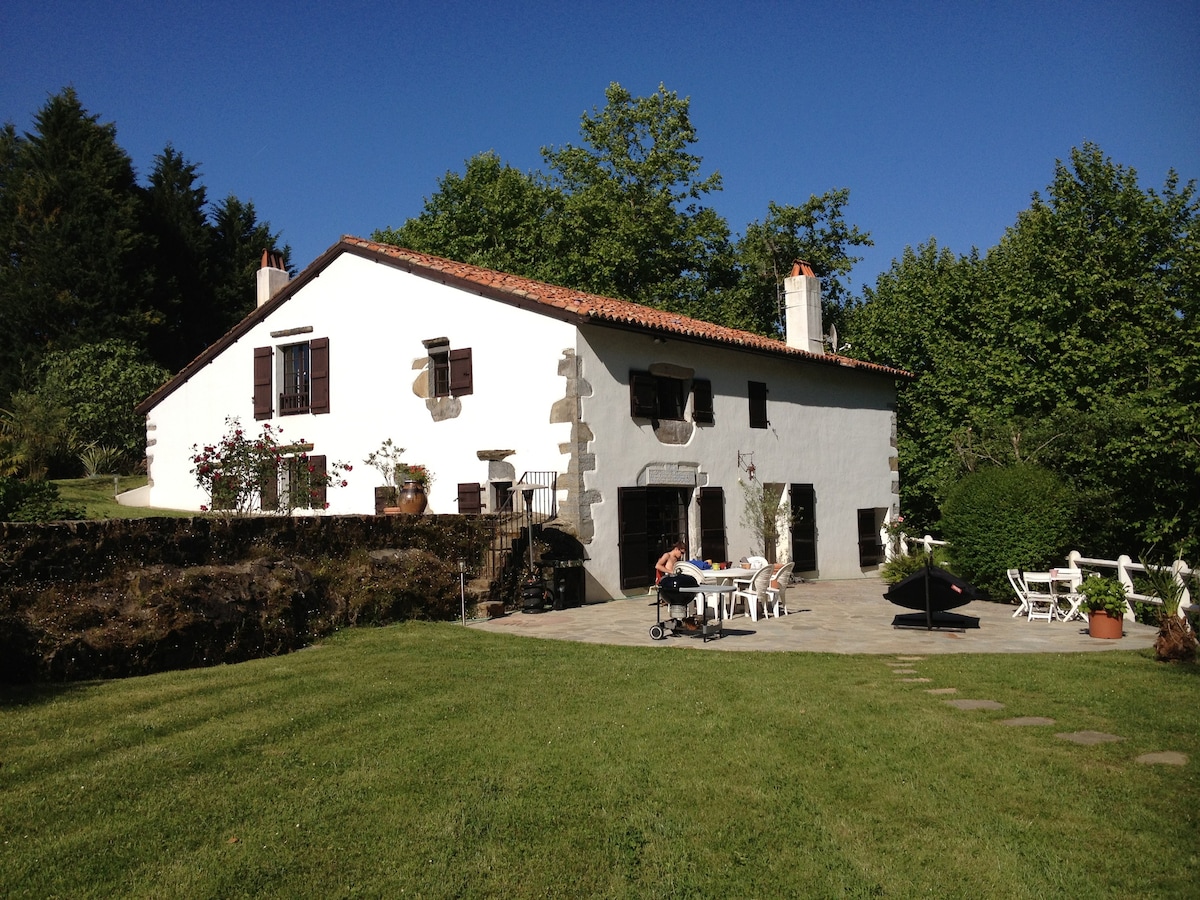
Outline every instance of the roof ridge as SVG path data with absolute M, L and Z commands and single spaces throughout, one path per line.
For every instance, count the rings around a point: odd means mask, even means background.
M 752 332 L 720 325 L 680 313 L 627 300 L 578 290 L 526 277 L 345 234 L 340 243 L 409 263 L 416 267 L 442 273 L 454 278 L 557 309 L 563 309 L 595 321 L 638 325 L 644 328 L 745 348 L 755 349 L 901 377 L 910 377 L 908 373 L 898 369 L 834 354 L 820 354 L 789 346 L 786 342 Z

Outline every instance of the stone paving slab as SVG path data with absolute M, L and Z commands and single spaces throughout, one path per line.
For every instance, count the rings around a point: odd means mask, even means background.
M 495 619 L 471 621 L 468 627 L 488 632 L 607 644 L 720 651 L 761 651 L 887 654 L 915 657 L 947 653 L 1053 653 L 1143 649 L 1152 647 L 1157 630 L 1151 626 L 1126 622 L 1124 638 L 1116 640 L 1091 639 L 1087 634 L 1086 623 L 1034 622 L 1012 616 L 1014 605 L 977 601 L 954 611 L 979 618 L 981 627 L 961 633 L 892 628 L 892 620 L 901 609 L 883 598 L 884 582 L 875 578 L 809 582 L 790 586 L 787 594 L 791 615 L 755 621 L 741 615 L 726 622 L 723 637 L 704 643 L 700 638 L 682 635 L 655 642 L 648 634 L 656 619 L 656 608 L 647 594 L 570 609 L 533 614 L 513 613 Z
M 942 701 L 946 704 L 962 710 L 996 710 L 1003 709 L 1004 705 L 994 700 L 982 699 L 957 699 Z
M 1089 746 L 1105 743 L 1126 740 L 1119 736 L 1095 731 L 1085 730 L 1071 733 L 1057 733 L 1055 737 L 1082 745 Z
M 1179 766 L 1187 765 L 1188 756 L 1182 753 L 1171 751 L 1148 753 L 1137 757 L 1135 761 L 1142 764 L 1161 764 Z

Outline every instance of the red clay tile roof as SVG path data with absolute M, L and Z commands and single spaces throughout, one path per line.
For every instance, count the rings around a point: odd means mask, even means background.
M 908 372 L 841 356 L 816 354 L 787 346 L 784 342 L 750 332 L 724 327 L 676 313 L 613 298 L 583 292 L 351 236 L 345 236 L 332 250 L 355 248 L 361 254 L 395 262 L 414 274 L 437 278 L 468 289 L 474 288 L 496 299 L 518 301 L 527 308 L 543 307 L 548 314 L 566 313 L 579 320 L 613 324 L 657 333 L 672 334 L 697 340 L 794 357 L 902 378 L 912 377 Z
M 351 236 L 344 236 L 264 304 L 248 315 L 136 408 L 137 413 L 145 414 L 311 280 L 318 276 L 340 253 L 348 252 L 400 268 L 416 275 L 470 290 L 498 300 L 580 323 L 589 322 L 670 335 L 703 342 L 834 365 L 895 378 L 912 378 L 909 372 L 836 355 L 817 354 L 789 347 L 782 341 L 626 301 L 583 292 Z

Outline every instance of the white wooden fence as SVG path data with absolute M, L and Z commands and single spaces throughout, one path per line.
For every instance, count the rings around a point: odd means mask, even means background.
M 1144 573 L 1148 569 L 1145 565 L 1135 562 L 1125 554 L 1114 560 L 1085 557 L 1073 550 L 1067 556 L 1067 570 L 1087 571 L 1100 570 L 1100 574 L 1113 573 L 1124 586 L 1127 594 L 1125 619 L 1130 620 L 1134 618 L 1133 603 L 1138 601 L 1162 606 L 1162 599 L 1135 592 L 1134 573 Z M 911 551 L 932 553 L 934 547 L 946 547 L 948 542 L 935 540 L 929 534 L 920 539 L 901 533 L 898 551 L 883 533 L 886 559 L 898 555 L 909 555 Z M 1189 583 L 1197 571 L 1182 560 L 1176 560 L 1170 567 L 1174 578 L 1182 587 L 1179 615 L 1183 617 L 1192 605 Z

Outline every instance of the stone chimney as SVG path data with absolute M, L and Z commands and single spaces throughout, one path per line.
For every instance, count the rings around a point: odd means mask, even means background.
M 273 297 L 289 280 L 282 255 L 264 249 L 260 268 L 257 273 L 257 306 L 261 307 Z
M 807 262 L 796 260 L 788 277 L 784 279 L 786 345 L 817 354 L 824 354 L 821 302 L 821 283 Z

